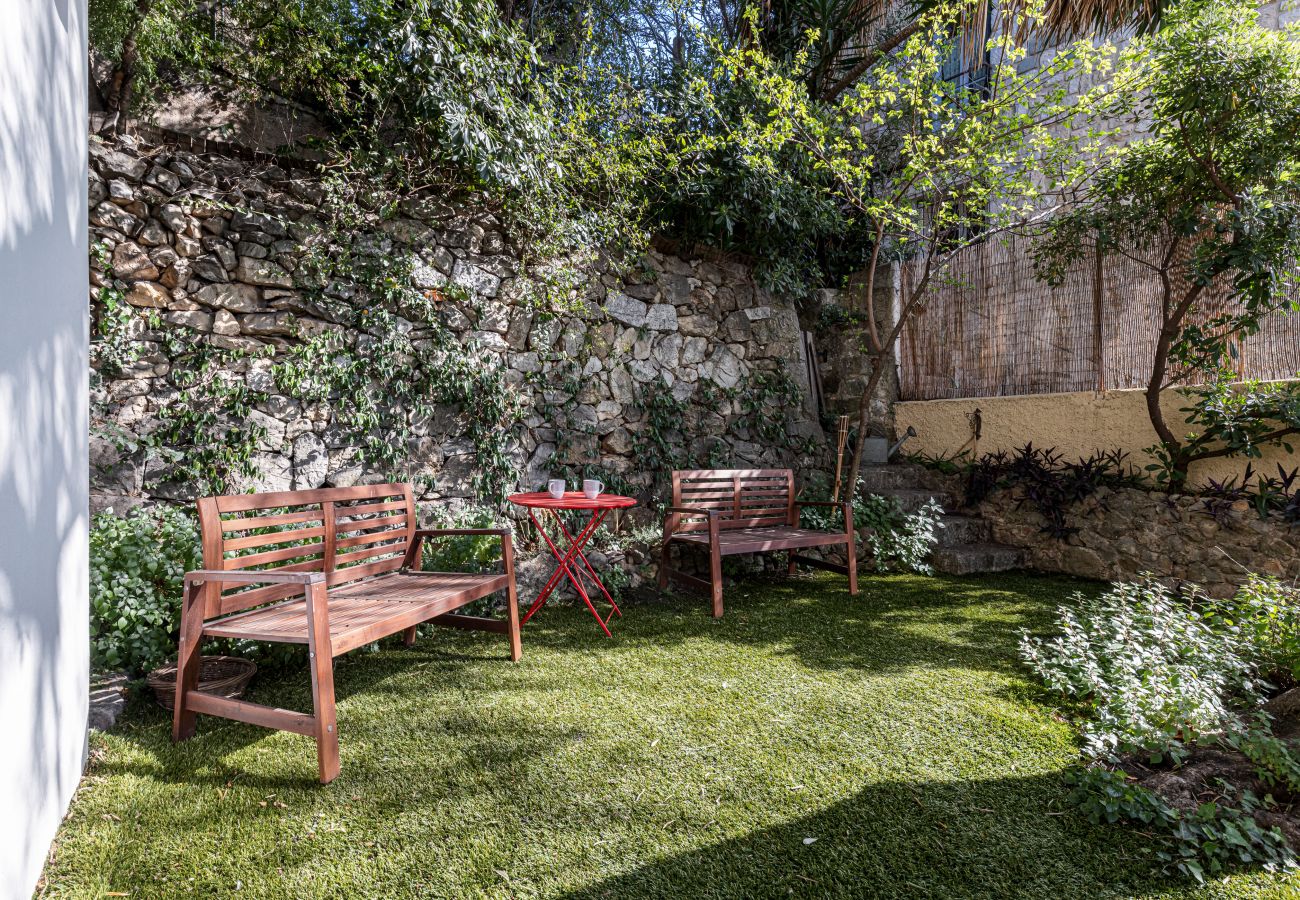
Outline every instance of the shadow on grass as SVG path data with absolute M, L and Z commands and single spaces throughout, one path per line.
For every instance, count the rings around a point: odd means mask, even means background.
M 509 664 L 501 637 L 436 629 L 408 649 L 389 639 L 378 653 L 357 651 L 335 661 L 345 771 L 359 758 L 349 747 L 371 736 L 366 712 L 377 700 L 382 708 L 396 701 L 420 705 L 422 698 L 412 691 L 412 679 L 427 680 L 430 696 L 450 690 L 471 696 L 481 692 L 524 691 L 539 695 L 573 689 L 573 684 L 527 667 L 529 651 L 575 654 L 575 665 L 619 666 L 619 657 L 644 658 L 646 649 L 700 641 L 717 642 L 720 651 L 792 657 L 806 667 L 876 674 L 957 667 L 1007 674 L 1017 672 L 1016 647 L 1021 629 L 1039 630 L 1049 625 L 1056 605 L 1074 590 L 1073 583 L 1018 575 L 978 578 L 863 577 L 861 595 L 852 598 L 839 577 L 823 576 L 743 580 L 729 587 L 727 616 L 713 620 L 705 603 L 694 596 L 671 595 L 653 601 L 627 604 L 611 638 L 604 638 L 583 607 L 548 608 L 524 628 L 524 664 Z M 141 709 L 138 704 L 125 719 L 132 725 L 118 733 L 149 751 L 150 769 L 133 773 L 171 782 L 224 783 L 239 772 L 223 761 L 267 736 L 265 729 L 200 715 L 197 737 L 172 748 L 168 721 L 162 711 Z M 259 673 L 250 701 L 309 712 L 312 707 L 307 669 L 289 667 Z M 303 784 L 315 767 L 315 746 L 309 739 L 291 738 L 301 745 L 301 764 L 283 777 L 261 778 L 268 789 Z M 454 728 L 455 709 L 430 715 L 418 710 L 419 727 Z M 465 719 L 463 740 L 491 754 L 491 738 L 474 735 L 474 722 Z M 380 734 L 396 726 L 386 721 L 378 725 Z M 1096 589 L 1095 583 L 1077 582 L 1078 589 Z
M 613 621 L 614 640 L 603 639 L 589 615 L 582 616 L 591 628 L 548 622 L 547 609 L 524 628 L 525 652 L 531 639 L 562 650 L 597 649 L 609 652 L 639 652 L 644 646 L 705 637 L 727 645 L 791 654 L 806 666 L 824 669 L 856 669 L 871 675 L 921 668 L 944 668 L 957 664 L 974 669 L 1004 673 L 1018 670 L 1017 647 L 1022 630 L 1040 631 L 1051 625 L 1057 605 L 1068 602 L 1074 592 L 1097 593 L 1101 583 L 1080 580 L 1050 579 L 1019 573 L 957 578 L 863 576 L 859 596 L 850 596 L 843 578 L 826 575 L 745 579 L 728 586 L 726 614 L 719 620 L 712 619 L 706 600 L 692 594 L 675 593 L 653 600 L 624 604 L 624 617 Z
M 1093 827 L 1072 813 L 1053 810 L 1063 790 L 1058 774 L 996 780 L 951 782 L 889 782 L 877 784 L 846 800 L 812 814 L 655 861 L 562 895 L 568 900 L 605 900 L 609 898 L 708 898 L 715 900 L 779 897 L 930 898 L 1048 898 L 1128 896 L 1189 886 L 1161 872 L 1151 847 L 1124 829 Z
M 295 735 L 287 737 L 301 747 L 302 766 L 281 776 L 253 775 L 225 762 L 226 758 L 265 739 L 273 730 L 218 717 L 200 715 L 195 736 L 177 744 L 171 743 L 171 713 L 157 705 L 150 691 L 136 692 L 116 734 L 145 750 L 153 763 L 145 766 L 109 759 L 97 767 L 105 775 L 129 774 L 170 783 L 223 785 L 236 778 L 244 785 L 276 789 L 309 787 L 316 779 L 316 745 L 312 739 Z M 482 640 L 479 654 L 437 645 L 436 638 L 422 637 L 413 648 L 402 647 L 399 638 L 383 642 L 381 652 L 358 651 L 335 659 L 335 688 L 340 710 L 340 738 L 346 759 L 351 738 L 361 737 L 360 722 L 353 723 L 349 700 L 355 697 L 360 710 L 382 697 L 399 698 L 409 695 L 410 686 L 401 682 L 420 669 L 445 688 L 447 680 L 462 679 L 466 664 L 500 663 L 504 668 L 510 666 L 502 639 Z M 245 699 L 263 705 L 309 713 L 313 710 L 309 672 L 305 665 L 288 665 L 261 671 Z M 461 730 L 467 746 L 478 746 L 489 757 L 500 743 L 498 735 L 475 736 L 477 721 L 451 713 L 439 718 L 438 727 L 443 730 Z

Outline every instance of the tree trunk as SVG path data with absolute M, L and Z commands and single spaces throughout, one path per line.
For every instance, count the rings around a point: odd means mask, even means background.
M 137 17 L 123 39 L 119 61 L 112 73 L 105 99 L 105 106 L 110 114 L 105 122 L 104 131 L 120 131 L 130 109 L 138 60 L 137 36 L 151 8 L 152 0 L 137 0 L 136 9 Z
M 845 496 L 850 502 L 856 497 L 857 483 L 870 418 L 872 397 L 886 369 L 887 356 L 878 354 L 871 354 L 872 369 L 860 400 L 857 436 L 855 440 L 852 461 L 845 483 L 847 491 Z

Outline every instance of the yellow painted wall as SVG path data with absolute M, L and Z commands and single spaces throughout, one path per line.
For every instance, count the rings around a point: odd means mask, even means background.
M 1072 461 L 1095 452 L 1119 448 L 1130 452 L 1129 460 L 1140 468 L 1152 461 L 1142 450 L 1156 443 L 1156 436 L 1148 418 L 1142 390 L 1124 390 L 942 400 L 897 402 L 894 407 L 896 430 L 900 436 L 911 425 L 919 434 L 905 443 L 903 452 L 950 455 L 972 447 L 970 418 L 976 407 L 981 410 L 982 430 L 975 455 L 1002 449 L 1013 450 L 1031 442 L 1038 447 L 1055 448 Z M 1193 483 L 1243 472 L 1247 459 L 1213 459 L 1193 466 L 1191 473 Z M 1275 473 L 1277 461 L 1289 470 L 1300 465 L 1300 441 L 1295 442 L 1296 454 L 1289 454 L 1282 448 L 1269 448 L 1255 466 L 1257 472 Z M 1164 400 L 1166 419 L 1179 433 L 1186 415 L 1178 410 L 1188 403 L 1182 398 L 1168 392 Z

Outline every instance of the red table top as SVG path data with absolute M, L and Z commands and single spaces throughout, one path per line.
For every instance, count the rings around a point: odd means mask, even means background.
M 555 499 L 547 492 L 534 492 L 513 494 L 508 498 L 511 503 L 532 508 L 572 510 L 593 510 L 626 508 L 635 506 L 637 501 L 631 497 L 603 493 L 593 499 L 589 499 L 581 491 L 570 491 L 563 494 L 561 498 Z

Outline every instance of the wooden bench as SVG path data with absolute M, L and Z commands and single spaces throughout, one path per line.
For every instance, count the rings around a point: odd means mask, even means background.
M 417 529 L 415 505 L 409 483 L 200 498 L 198 502 L 204 569 L 185 574 L 173 732 L 174 742 L 193 736 L 198 712 L 310 736 L 316 740 L 320 782 L 329 783 L 340 771 L 332 658 L 401 631 L 408 646 L 415 642 L 417 624 L 425 622 L 508 634 L 510 659 L 519 660 L 521 649 L 511 536 L 507 529 Z M 201 641 L 218 638 L 307 644 L 314 712 L 310 715 L 197 692 Z M 449 535 L 498 534 L 502 543 L 504 574 L 498 575 L 423 572 L 421 568 L 422 541 Z M 458 607 L 501 590 L 507 591 L 508 615 L 505 621 L 453 613 Z
M 857 595 L 856 549 L 851 502 L 796 501 L 792 470 L 689 470 L 672 472 L 672 505 L 667 509 L 658 578 L 661 589 L 671 581 L 712 594 L 713 617 L 723 616 L 721 561 L 723 556 L 789 550 L 789 570 L 792 575 L 798 563 L 848 574 L 850 595 Z M 669 551 L 673 542 L 707 551 L 710 564 L 709 582 L 671 568 Z M 832 533 L 803 528 L 799 524 L 799 508 L 806 506 L 841 508 L 845 524 L 844 531 Z M 845 545 L 848 565 L 843 566 L 797 554 L 798 549 Z

